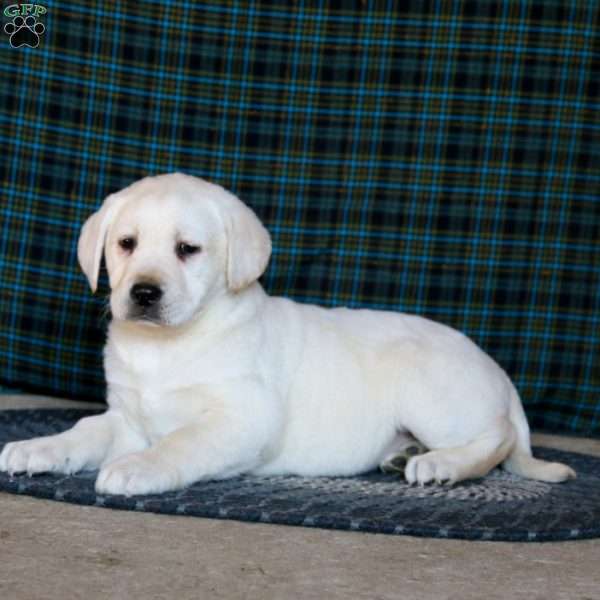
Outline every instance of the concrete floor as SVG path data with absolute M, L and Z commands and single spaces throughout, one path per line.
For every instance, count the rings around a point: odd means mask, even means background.
M 482 599 L 565 599 L 596 600 L 600 598 L 600 540 L 551 543 L 470 542 L 390 536 L 125 512 L 66 504 L 0 493 L 0 598 L 8 600 L 164 598 L 191 599 L 338 599 Z M 600 441 L 537 435 L 533 443 L 600 455 Z M 61 402 L 41 398 L 0 396 L 0 408 L 59 406 Z

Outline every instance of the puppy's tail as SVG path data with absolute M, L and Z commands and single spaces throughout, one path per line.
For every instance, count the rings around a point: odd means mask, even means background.
M 544 461 L 533 457 L 531 451 L 529 426 L 517 392 L 511 382 L 512 392 L 511 404 L 509 418 L 516 432 L 516 441 L 512 451 L 502 464 L 503 468 L 509 472 L 527 478 L 549 482 L 562 482 L 576 477 L 575 471 L 566 465 L 561 463 Z

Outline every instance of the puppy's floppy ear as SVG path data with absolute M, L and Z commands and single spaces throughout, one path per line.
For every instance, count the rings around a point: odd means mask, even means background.
M 125 198 L 122 194 L 117 193 L 108 196 L 99 210 L 91 215 L 84 224 L 81 231 L 78 242 L 78 259 L 82 270 L 86 276 L 92 291 L 96 291 L 100 266 L 106 237 L 108 229 L 118 209 L 122 204 Z
M 269 233 L 252 210 L 233 194 L 226 192 L 218 200 L 221 207 L 227 235 L 227 283 L 230 290 L 238 291 L 246 287 L 259 278 L 265 270 L 271 254 L 271 241 Z

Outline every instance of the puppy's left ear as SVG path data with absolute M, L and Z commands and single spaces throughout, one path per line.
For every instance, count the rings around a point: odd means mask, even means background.
M 117 193 L 108 196 L 99 210 L 90 216 L 83 225 L 78 242 L 78 259 L 82 270 L 86 276 L 93 292 L 96 292 L 100 266 L 106 237 L 109 228 L 117 211 L 122 204 L 125 198 L 122 194 Z
M 227 283 L 230 290 L 238 291 L 246 287 L 258 279 L 266 269 L 272 250 L 270 235 L 253 211 L 233 194 L 223 190 L 226 193 L 219 198 L 219 203 L 224 210 L 222 210 L 227 236 Z

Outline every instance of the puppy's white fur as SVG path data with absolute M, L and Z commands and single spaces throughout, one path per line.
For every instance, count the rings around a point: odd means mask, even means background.
M 250 209 L 223 188 L 187 175 L 173 174 L 146 178 L 111 196 L 83 227 L 78 247 L 79 261 L 95 290 L 103 250 L 110 277 L 112 315 L 105 357 L 109 409 L 103 415 L 85 418 L 64 434 L 8 444 L 0 456 L 0 470 L 11 472 L 71 471 L 100 468 L 96 488 L 99 493 L 144 494 L 179 488 L 201 479 L 229 477 L 244 472 L 261 474 L 348 475 L 374 469 L 416 437 L 430 452 L 410 458 L 404 475 L 410 483 L 453 482 L 483 475 L 498 464 L 522 476 L 556 482 L 576 476 L 569 467 L 532 458 L 528 426 L 517 392 L 504 371 L 462 333 L 417 316 L 373 310 L 326 309 L 266 295 L 257 280 L 266 267 L 271 252 L 270 236 Z M 148 282 L 159 287 L 163 294 L 150 319 L 132 315 L 131 287 Z M 183 258 L 175 250 L 181 242 L 201 249 Z M 135 239 L 135 249 L 124 251 L 119 242 L 125 238 Z

